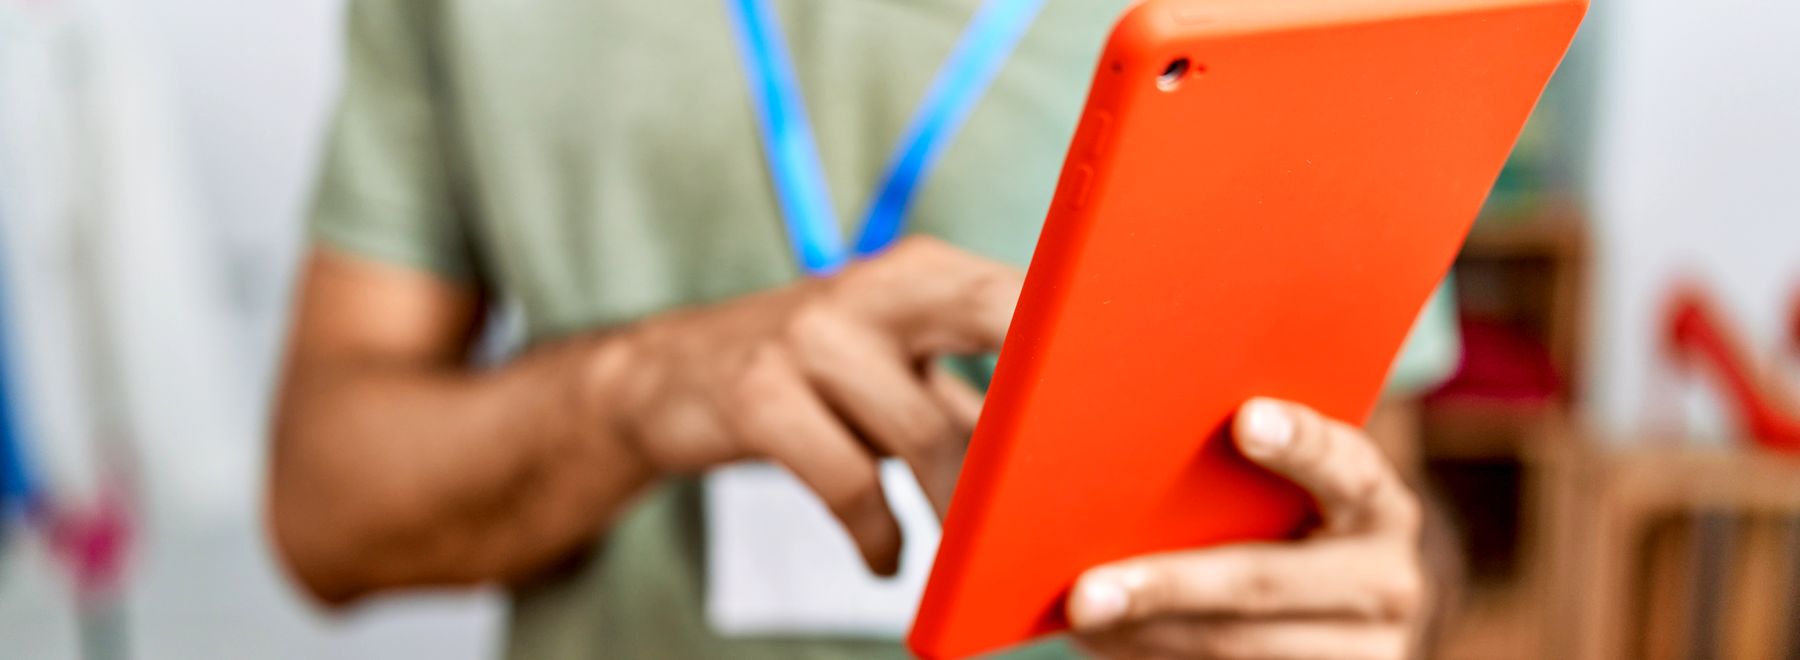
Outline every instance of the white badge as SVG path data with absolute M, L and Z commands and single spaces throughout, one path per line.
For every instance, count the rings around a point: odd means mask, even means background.
M 710 473 L 704 481 L 707 542 L 706 614 L 712 628 L 727 636 L 834 635 L 899 640 L 909 628 L 939 543 L 940 527 L 934 511 L 906 464 L 890 459 L 882 463 L 882 483 L 906 539 L 897 576 L 883 579 L 871 574 L 849 536 L 816 496 L 788 472 L 771 464 L 756 463 L 727 467 Z

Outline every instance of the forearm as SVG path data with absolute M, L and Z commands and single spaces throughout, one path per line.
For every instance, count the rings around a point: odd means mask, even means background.
M 608 389 L 622 367 L 625 349 L 608 337 L 567 342 L 537 350 L 503 368 L 487 371 L 299 355 L 291 366 L 277 422 L 269 507 L 276 540 L 297 575 L 324 600 L 341 603 L 384 588 L 512 580 L 527 576 L 589 543 L 653 474 L 618 431 L 618 411 L 608 405 Z

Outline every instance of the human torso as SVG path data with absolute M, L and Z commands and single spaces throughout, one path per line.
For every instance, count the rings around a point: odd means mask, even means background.
M 594 1 L 546 0 L 503 2 L 448 0 L 437 5 L 432 29 L 450 103 L 448 132 L 475 250 L 486 283 L 523 313 L 527 335 L 534 341 L 620 324 L 670 308 L 714 301 L 787 283 L 799 275 L 786 243 L 723 0 Z M 693 483 L 672 482 L 652 493 L 598 545 L 592 558 L 517 593 L 509 652 L 516 657 L 643 657 L 824 658 L 904 655 L 893 640 L 723 639 L 708 630 L 701 611 L 703 534 Z M 1124 0 L 1051 2 L 920 191 L 908 219 L 909 230 L 936 235 L 978 253 L 1021 266 L 1029 259 L 1100 46 Z M 787 33 L 838 215 L 855 223 L 910 114 L 976 6 L 976 0 L 788 0 L 774 2 Z

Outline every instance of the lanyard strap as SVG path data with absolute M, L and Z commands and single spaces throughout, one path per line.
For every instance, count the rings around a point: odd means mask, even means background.
M 724 0 L 732 16 L 763 143 L 764 152 L 784 218 L 790 244 L 802 270 L 810 275 L 827 275 L 844 267 L 853 255 L 844 241 L 786 42 L 768 0 Z M 882 251 L 900 235 L 909 206 L 924 176 L 934 167 L 1027 30 L 1044 0 L 987 0 L 979 8 L 909 122 L 866 211 L 855 246 L 854 256 L 868 256 Z

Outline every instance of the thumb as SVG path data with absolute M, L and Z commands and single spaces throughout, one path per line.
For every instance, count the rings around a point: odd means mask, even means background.
M 1418 501 L 1374 443 L 1359 429 L 1325 417 L 1307 407 L 1295 403 L 1259 398 L 1246 403 L 1233 421 L 1233 434 L 1240 450 L 1249 459 L 1285 477 L 1310 493 L 1318 504 L 1328 530 L 1340 532 L 1377 529 L 1413 534 L 1418 530 L 1422 513 Z

